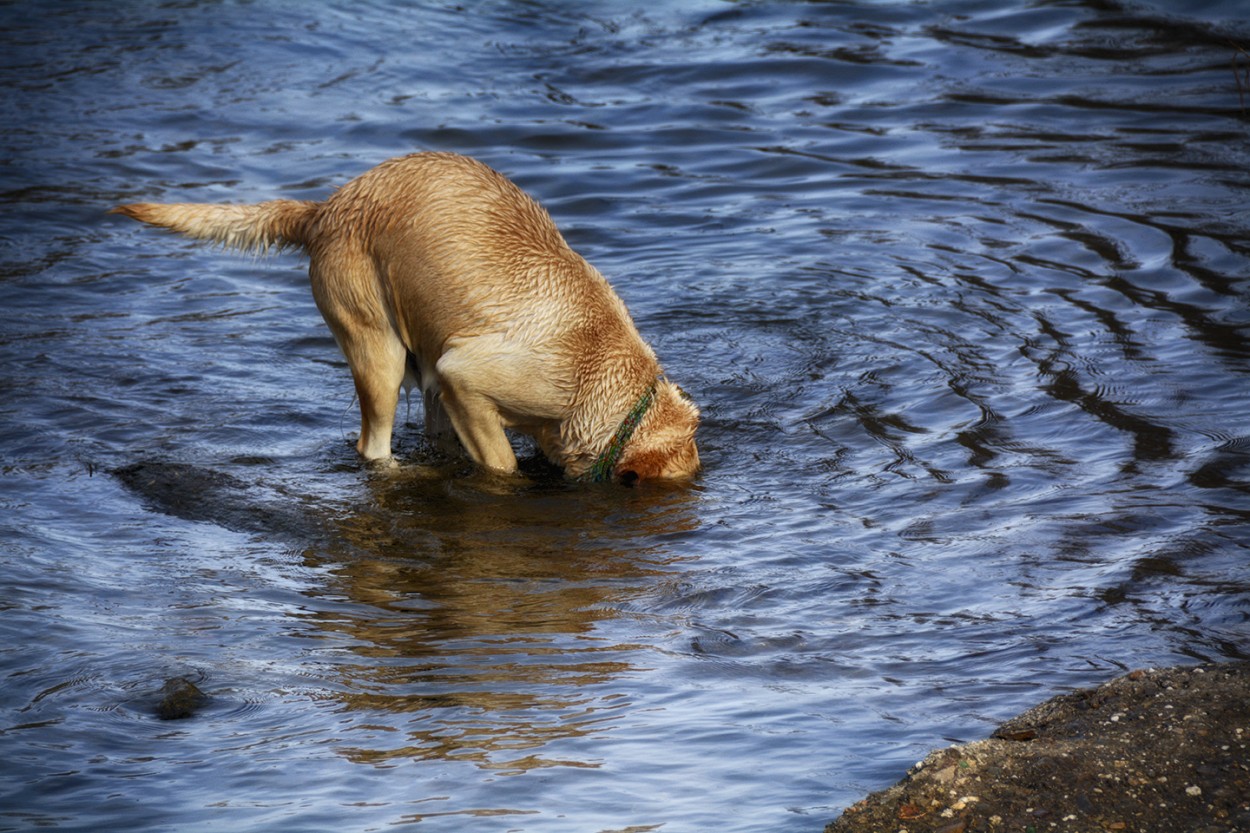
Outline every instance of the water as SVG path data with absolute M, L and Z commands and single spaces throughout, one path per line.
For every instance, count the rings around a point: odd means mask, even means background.
M 937 745 L 983 738 L 996 722 L 1052 695 L 1135 667 L 1250 657 L 1250 354 L 1247 112 L 1250 32 L 1241 2 L 663 3 L 443 2 L 192 2 L 2 3 L 0 190 L 0 541 L 0 830 L 368 831 L 408 824 L 444 831 L 814 831 Z M 316 199 L 385 158 L 419 149 L 458 150 L 492 163 L 545 203 L 573 245 L 612 279 L 674 378 L 704 406 L 703 474 L 694 489 L 568 487 L 530 460 L 527 480 L 504 484 L 432 458 L 421 442 L 419 405 L 404 412 L 398 475 L 370 475 L 354 458 L 355 411 L 347 371 L 312 303 L 298 257 L 247 259 L 143 228 L 103 211 L 121 201 Z M 210 698 L 192 719 L 155 719 L 161 685 L 187 677 Z

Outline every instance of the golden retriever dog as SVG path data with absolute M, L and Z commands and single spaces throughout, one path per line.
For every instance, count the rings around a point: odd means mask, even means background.
M 700 467 L 695 437 L 700 412 L 664 374 L 651 347 L 640 336 L 626 308 L 605 278 L 569 247 L 546 211 L 508 179 L 476 160 L 450 153 L 420 153 L 388 160 L 343 186 L 323 202 L 277 200 L 248 205 L 136 203 L 111 209 L 136 220 L 237 249 L 303 248 L 310 257 L 309 275 L 314 299 L 350 366 L 360 407 L 361 426 L 357 449 L 366 460 L 390 461 L 393 423 L 401 389 L 417 383 L 423 394 L 426 432 L 432 441 L 446 443 L 450 429 L 471 458 L 491 472 L 512 473 L 518 464 L 506 428 L 532 436 L 544 454 L 574 480 L 690 479 Z

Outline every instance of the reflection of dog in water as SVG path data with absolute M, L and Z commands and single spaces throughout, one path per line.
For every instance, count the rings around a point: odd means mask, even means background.
M 654 353 L 637 332 L 626 308 L 604 278 L 568 246 L 546 212 L 508 180 L 478 161 L 448 153 L 422 153 L 387 161 L 344 186 L 322 203 L 278 199 L 253 205 L 131 204 L 113 210 L 141 221 L 243 250 L 298 246 L 309 252 L 312 294 L 351 367 L 361 411 L 360 454 L 370 460 L 390 459 L 392 426 L 401 387 L 418 383 L 424 395 L 426 433 L 434 440 L 447 439 L 449 426 L 475 462 L 498 473 L 514 472 L 517 464 L 505 428 L 532 435 L 546 456 L 571 478 L 629 481 L 654 478 L 684 479 L 693 476 L 700 464 L 694 439 L 699 410 L 663 375 Z

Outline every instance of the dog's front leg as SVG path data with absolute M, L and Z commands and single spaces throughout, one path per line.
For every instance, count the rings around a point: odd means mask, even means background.
M 436 386 L 432 385 L 422 391 L 424 412 L 425 439 L 438 451 L 449 456 L 458 456 L 462 448 L 458 440 L 455 428 L 441 400 L 440 390 Z
M 486 468 L 499 473 L 511 473 L 517 470 L 516 456 L 505 432 L 496 402 L 482 390 L 483 382 L 489 387 L 491 374 L 483 372 L 483 356 L 473 348 L 482 346 L 482 341 L 469 339 L 445 353 L 436 364 L 441 403 L 462 445 L 474 461 Z
M 494 404 L 484 396 L 457 390 L 455 385 L 443 384 L 441 394 L 442 403 L 462 444 L 472 459 L 480 465 L 497 473 L 509 474 L 516 471 L 517 465 L 515 454 L 507 437 Z

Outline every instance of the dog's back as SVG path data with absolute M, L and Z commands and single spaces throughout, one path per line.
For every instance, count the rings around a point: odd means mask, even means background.
M 647 353 L 653 365 L 642 373 L 658 371 L 654 357 L 635 329 L 625 307 L 604 277 L 568 246 L 547 212 L 513 183 L 481 162 L 451 153 L 422 153 L 387 161 L 340 188 L 319 207 L 312 251 L 315 257 L 334 248 L 364 252 L 380 267 L 411 348 L 429 356 L 450 338 L 491 331 L 505 332 L 536 350 L 584 351 L 587 337 L 618 350 Z

